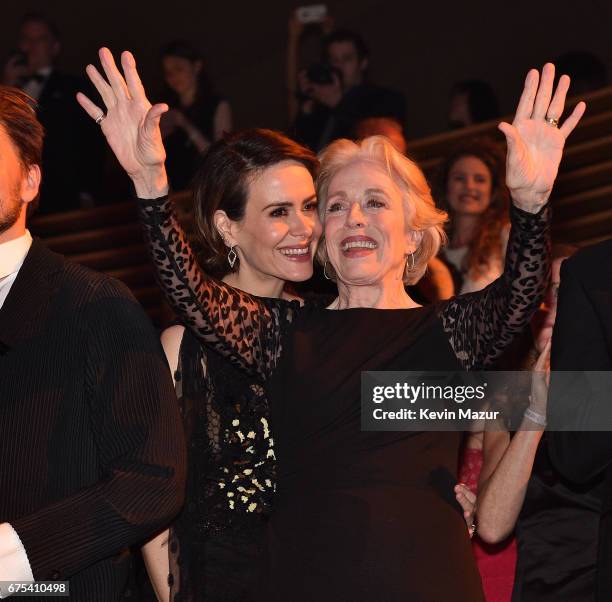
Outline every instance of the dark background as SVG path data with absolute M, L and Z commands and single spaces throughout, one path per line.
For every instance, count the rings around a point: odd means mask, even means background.
M 483 0 L 465 1 L 387 2 L 371 0 L 335 1 L 326 2 L 338 25 L 361 31 L 372 50 L 371 79 L 378 83 L 403 90 L 408 101 L 407 138 L 413 138 L 444 130 L 448 92 L 453 81 L 475 77 L 489 81 L 499 95 L 502 111 L 510 112 L 516 103 L 526 71 L 570 50 L 589 50 L 606 62 L 609 78 L 612 74 L 612 4 L 611 0 L 494 2 Z M 207 67 L 219 92 L 228 97 L 233 107 L 236 127 L 261 126 L 283 129 L 287 124 L 285 66 L 288 17 L 292 9 L 303 3 L 278 0 L 248 2 L 169 0 L 163 3 L 134 0 L 91 2 L 30 0 L 3 3 L 0 54 L 3 59 L 15 44 L 16 29 L 20 16 L 28 10 L 42 11 L 54 18 L 61 30 L 64 44 L 59 66 L 69 71 L 81 73 L 87 63 L 96 60 L 96 49 L 103 44 L 115 51 L 131 49 L 140 65 L 145 85 L 152 93 L 159 89 L 158 53 L 161 45 L 174 38 L 187 38 L 203 51 Z

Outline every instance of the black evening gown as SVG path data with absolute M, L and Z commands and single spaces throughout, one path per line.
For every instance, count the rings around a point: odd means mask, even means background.
M 227 358 L 247 374 L 265 381 L 268 392 L 277 459 L 277 494 L 268 530 L 268 552 L 258 593 L 262 601 L 430 601 L 476 602 L 484 598 L 460 507 L 454 500 L 459 436 L 454 433 L 373 433 L 360 430 L 360 375 L 362 370 L 459 369 L 487 368 L 523 328 L 541 300 L 547 275 L 549 209 L 534 215 L 511 208 L 512 226 L 503 276 L 483 290 L 431 306 L 407 310 L 352 309 L 333 311 L 281 300 L 257 298 L 202 275 L 172 212 L 168 198 L 140 202 L 140 214 L 161 284 L 173 306 L 200 341 Z
M 188 469 L 187 488 L 184 508 L 170 528 L 169 552 L 170 566 L 170 598 L 172 602 L 250 602 L 259 584 L 258 562 L 265 556 L 266 528 L 275 481 L 272 437 L 268 424 L 268 405 L 262 385 L 247 377 L 223 357 L 213 351 L 208 352 L 187 328 L 183 333 L 175 382 L 188 445 Z

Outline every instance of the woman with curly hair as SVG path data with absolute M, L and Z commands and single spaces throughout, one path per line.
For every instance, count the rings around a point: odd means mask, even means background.
M 450 217 L 448 232 L 449 243 L 440 256 L 448 265 L 452 272 L 457 294 L 480 290 L 498 278 L 502 272 L 509 230 L 509 216 L 510 197 L 505 181 L 504 154 L 492 140 L 482 138 L 471 141 L 457 148 L 445 161 L 442 167 L 439 188 L 439 198 Z

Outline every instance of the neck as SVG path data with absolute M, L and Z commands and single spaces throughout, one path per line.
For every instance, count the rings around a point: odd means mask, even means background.
M 25 234 L 26 230 L 25 219 L 25 211 L 23 211 L 23 215 L 19 218 L 15 224 L 6 230 L 0 233 L 0 244 L 5 243 L 10 241 L 21 237 Z
M 191 106 L 194 102 L 196 97 L 197 87 L 195 86 L 190 88 L 181 94 L 179 96 L 180 103 L 182 107 L 187 107 Z
M 474 239 L 481 224 L 481 215 L 461 214 L 457 214 L 453 217 L 455 224 L 451 240 L 449 246 L 453 248 L 461 247 L 469 245 Z
M 281 298 L 283 295 L 283 291 L 285 284 L 284 280 L 271 276 L 255 272 L 243 267 L 238 270 L 240 271 L 228 274 L 221 280 L 231 286 L 253 295 L 261 297 L 274 298 Z
M 338 281 L 338 298 L 330 305 L 330 309 L 368 308 L 387 309 L 404 309 L 420 306 L 412 300 L 405 290 L 403 281 L 399 278 L 393 276 L 384 281 L 369 285 L 356 285 Z

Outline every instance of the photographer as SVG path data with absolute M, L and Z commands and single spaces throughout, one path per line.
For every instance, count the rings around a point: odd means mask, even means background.
M 324 39 L 324 61 L 298 73 L 296 91 L 299 104 L 292 127 L 292 135 L 317 152 L 336 138 L 354 138 L 357 123 L 367 117 L 390 117 L 403 125 L 405 116 L 405 99 L 401 93 L 380 87 L 367 82 L 367 71 L 369 63 L 369 50 L 359 34 L 346 30 L 335 30 Z M 297 11 L 290 23 L 289 66 L 289 77 L 296 73 L 297 47 L 304 23 L 300 22 Z

